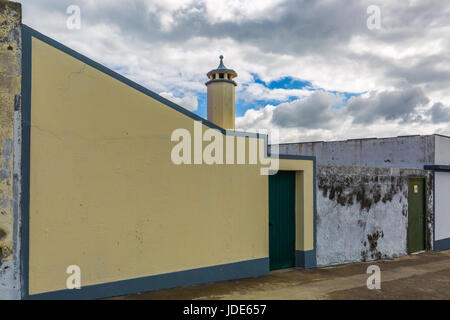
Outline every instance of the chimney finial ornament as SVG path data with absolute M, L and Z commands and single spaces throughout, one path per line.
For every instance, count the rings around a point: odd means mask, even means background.
M 223 57 L 224 59 L 223 55 L 220 55 L 220 63 L 218 67 L 218 69 L 226 69 L 226 68 L 223 63 Z

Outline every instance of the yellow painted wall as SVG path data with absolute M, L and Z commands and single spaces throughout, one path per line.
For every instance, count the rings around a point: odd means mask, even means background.
M 176 143 L 170 141 L 172 130 L 179 128 L 193 129 L 194 120 L 37 39 L 32 39 L 32 73 L 30 183 L 30 231 L 29 286 L 30 294 L 65 289 L 67 266 L 74 264 L 81 266 L 83 286 L 253 259 L 268 257 L 268 177 L 261 175 L 259 165 L 174 165 L 170 158 L 172 148 Z M 311 171 L 312 161 L 287 161 L 283 165 Z M 307 173 L 304 180 L 306 202 L 313 190 Z M 308 247 L 308 236 L 298 240 L 297 247 Z

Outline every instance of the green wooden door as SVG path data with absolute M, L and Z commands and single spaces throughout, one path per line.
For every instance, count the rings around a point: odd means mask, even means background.
M 287 171 L 280 171 L 275 175 L 269 176 L 269 247 L 270 269 L 272 270 L 291 267 L 295 266 L 295 172 Z
M 410 178 L 408 185 L 408 222 L 407 239 L 408 253 L 420 251 L 425 249 L 425 188 L 424 179 L 416 178 Z

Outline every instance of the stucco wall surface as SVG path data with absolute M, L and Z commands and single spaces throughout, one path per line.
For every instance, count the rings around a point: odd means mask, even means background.
M 450 238 L 450 172 L 435 172 L 435 196 L 436 200 L 435 209 L 436 214 L 435 227 L 435 240 L 440 240 Z
M 433 195 L 432 190 L 432 173 L 421 170 L 388 169 L 372 168 L 350 167 L 318 166 L 317 189 L 317 265 L 321 266 L 396 257 L 407 254 L 408 194 L 408 175 L 422 175 L 427 177 L 427 244 L 431 247 L 432 231 Z
M 309 155 L 316 156 L 318 165 L 353 166 L 367 167 L 390 168 L 423 169 L 425 165 L 430 165 L 435 164 L 435 136 L 431 135 L 429 136 L 413 136 L 373 139 L 358 139 L 342 141 L 314 142 L 282 144 L 279 147 L 279 153 L 297 155 Z M 450 138 L 444 138 L 450 142 Z
M 171 161 L 171 151 L 177 142 L 170 141 L 174 129 L 186 129 L 195 137 L 194 120 L 190 117 L 38 39 L 32 37 L 31 141 L 30 160 L 30 225 L 29 290 L 31 295 L 65 289 L 67 276 L 66 269 L 69 265 L 78 265 L 81 270 L 82 286 L 105 283 L 268 257 L 268 177 L 260 174 L 260 165 L 209 165 L 205 164 L 177 165 Z M 311 160 L 285 160 L 281 165 L 287 168 L 294 167 L 308 172 L 303 180 L 308 182 L 305 193 L 309 196 L 306 209 L 301 213 L 312 229 L 313 203 L 312 199 L 313 165 Z M 297 247 L 309 249 L 312 244 L 312 233 L 308 233 L 305 238 L 298 240 Z M 203 124 L 203 131 L 210 128 Z
M 20 297 L 19 248 L 18 244 L 19 235 L 18 231 L 19 225 L 19 203 L 20 149 L 20 140 L 21 76 L 22 72 L 21 65 L 21 6 L 17 3 L 0 1 L 0 298 L 7 299 L 16 299 Z
M 436 148 L 435 157 L 435 164 L 438 165 L 450 165 L 450 137 L 437 135 L 435 137 L 435 150 Z

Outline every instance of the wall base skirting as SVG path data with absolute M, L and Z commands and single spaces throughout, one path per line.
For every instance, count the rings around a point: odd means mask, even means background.
M 296 253 L 296 265 L 297 267 L 308 268 L 315 268 L 317 267 L 316 256 L 316 250 L 302 251 L 297 250 Z
M 447 239 L 443 239 L 434 241 L 434 251 L 439 251 L 446 250 L 450 249 L 450 238 L 445 238 Z
M 25 299 L 92 299 L 108 297 L 169 288 L 180 286 L 191 285 L 212 282 L 254 277 L 269 274 L 269 258 L 259 258 L 261 259 L 250 260 L 220 265 L 176 272 L 151 276 L 132 279 L 87 286 L 80 289 L 69 289 L 30 295 Z

